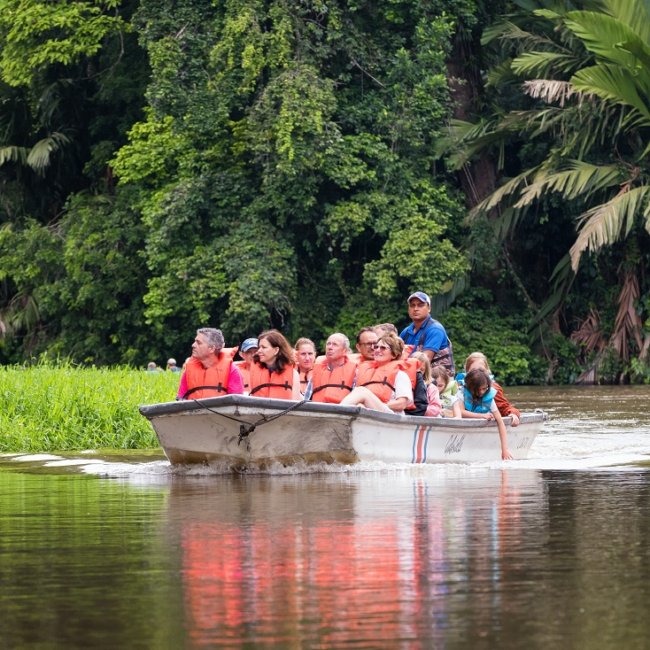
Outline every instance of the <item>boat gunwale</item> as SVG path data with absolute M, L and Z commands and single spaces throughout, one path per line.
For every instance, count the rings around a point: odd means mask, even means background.
M 140 414 L 149 419 L 160 416 L 181 414 L 187 412 L 208 410 L 217 413 L 214 409 L 225 409 L 233 407 L 235 411 L 240 407 L 253 409 L 261 417 L 267 410 L 271 416 L 288 410 L 287 415 L 293 414 L 305 417 L 312 414 L 320 414 L 336 416 L 347 416 L 353 419 L 357 418 L 389 423 L 426 426 L 434 426 L 441 428 L 458 429 L 496 427 L 494 420 L 467 418 L 463 419 L 393 414 L 364 408 L 359 406 L 346 406 L 309 401 L 299 402 L 288 400 L 253 397 L 237 394 L 195 400 L 185 400 L 139 406 Z M 540 410 L 530 413 L 522 413 L 521 424 L 531 424 L 537 422 L 544 422 L 549 418 L 545 412 Z M 510 425 L 511 417 L 504 417 L 504 424 Z

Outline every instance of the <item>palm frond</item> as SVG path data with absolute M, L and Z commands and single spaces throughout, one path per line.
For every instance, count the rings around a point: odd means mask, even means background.
M 577 90 L 594 94 L 608 101 L 628 105 L 638 112 L 639 122 L 645 126 L 650 126 L 650 110 L 639 94 L 637 82 L 631 73 L 618 66 L 602 64 L 580 70 L 572 77 L 571 82 Z
M 534 51 L 521 54 L 512 61 L 511 66 L 512 70 L 518 75 L 527 76 L 532 75 L 540 77 L 545 77 L 554 72 L 565 74 L 569 74 L 575 71 L 578 67 L 579 63 L 575 56 L 569 53 L 545 51 Z
M 523 82 L 524 92 L 534 99 L 541 99 L 549 104 L 556 103 L 563 108 L 568 99 L 578 94 L 576 89 L 573 84 L 567 81 L 548 79 L 536 79 Z
M 508 58 L 493 66 L 487 71 L 486 88 L 496 88 L 505 86 L 506 84 L 519 82 L 518 78 L 514 75 L 511 65 L 512 59 Z
M 547 37 L 524 29 L 514 22 L 510 20 L 505 20 L 487 27 L 484 31 L 481 40 L 481 45 L 488 45 L 496 40 L 516 43 L 520 45 L 522 49 L 530 49 L 537 46 L 544 45 L 552 47 L 556 45 Z
M 626 0 L 622 3 L 621 0 L 601 0 L 608 14 L 633 30 L 644 43 L 650 43 L 650 3 L 646 0 Z
M 618 300 L 619 306 L 615 321 L 614 328 L 610 339 L 610 343 L 616 352 L 619 358 L 626 362 L 629 360 L 629 353 L 630 349 L 629 340 L 633 338 L 639 351 L 643 350 L 644 344 L 642 338 L 643 323 L 637 311 L 637 304 L 640 294 L 638 278 L 636 273 L 629 271 L 622 277 L 621 288 Z
M 640 50 L 644 49 L 644 44 L 639 35 L 630 27 L 616 18 L 600 12 L 590 11 L 576 11 L 568 13 L 563 24 L 580 39 L 586 48 L 602 60 L 623 66 L 630 70 L 636 69 L 638 58 L 628 50 L 621 47 L 621 43 L 634 43 Z
M 636 217 L 642 210 L 644 215 L 648 212 L 648 198 L 650 194 L 650 185 L 644 185 L 631 189 L 627 183 L 611 200 L 588 210 L 579 217 L 578 236 L 570 251 L 572 268 L 575 272 L 579 265 L 580 259 L 584 251 L 596 251 L 603 247 L 614 243 L 623 236 L 628 236 Z
M 12 146 L 0 147 L 0 166 L 1 166 L 9 162 L 16 162 L 24 164 L 27 159 L 29 149 L 24 147 Z
M 482 213 L 488 213 L 500 204 L 507 197 L 519 191 L 522 185 L 526 184 L 529 176 L 535 173 L 536 169 L 534 168 L 516 176 L 504 183 L 491 194 L 473 208 L 468 215 L 467 220 L 470 221 Z
M 514 204 L 514 208 L 525 208 L 544 194 L 548 192 L 558 192 L 563 194 L 564 198 L 571 200 L 581 196 L 588 197 L 597 191 L 620 184 L 622 178 L 620 166 L 614 165 L 595 165 L 576 160 L 568 162 L 568 169 L 549 172 L 542 168 L 535 176 L 532 183 L 522 192 L 519 200 Z
M 51 162 L 52 155 L 71 141 L 65 134 L 59 132 L 55 132 L 47 137 L 40 140 L 32 147 L 26 160 L 26 163 L 39 174 L 43 174 Z

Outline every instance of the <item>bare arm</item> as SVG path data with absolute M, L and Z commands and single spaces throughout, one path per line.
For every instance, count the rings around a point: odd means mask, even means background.
M 409 399 L 406 397 L 399 397 L 395 399 L 388 401 L 387 405 L 391 410 L 396 411 L 403 411 L 409 403 Z
M 506 428 L 501 415 L 497 409 L 494 413 L 494 419 L 496 420 L 498 428 L 501 446 L 501 454 L 502 460 L 512 460 L 513 458 L 511 454 L 508 449 L 507 442 L 507 435 Z
M 454 404 L 459 404 L 459 408 L 462 418 L 477 419 L 483 419 L 490 420 L 494 418 L 493 413 L 479 413 L 467 410 L 464 405 L 464 403 L 460 403 L 460 400 Z

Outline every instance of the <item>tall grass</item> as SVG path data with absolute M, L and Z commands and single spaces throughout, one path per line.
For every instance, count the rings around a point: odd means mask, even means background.
M 139 414 L 137 405 L 174 400 L 180 375 L 166 372 L 155 373 L 123 368 L 105 369 L 39 365 L 31 367 L 0 367 L 0 452 L 35 452 L 114 448 L 121 449 L 152 448 L 158 445 L 156 437 L 148 421 Z

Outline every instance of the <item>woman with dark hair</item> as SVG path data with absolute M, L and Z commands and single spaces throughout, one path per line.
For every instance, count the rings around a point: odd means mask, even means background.
M 301 399 L 299 376 L 294 364 L 293 349 L 287 340 L 279 331 L 272 329 L 261 333 L 258 337 L 258 349 L 250 368 L 250 395 L 254 396 L 280 399 L 297 400 Z
M 403 369 L 402 354 L 404 349 L 404 342 L 393 333 L 386 333 L 379 338 L 373 349 L 374 361 L 362 364 L 358 369 L 356 387 L 341 401 L 341 405 L 360 405 L 371 409 L 402 414 L 405 408 L 413 404 L 413 393 L 411 381 L 408 375 Z

